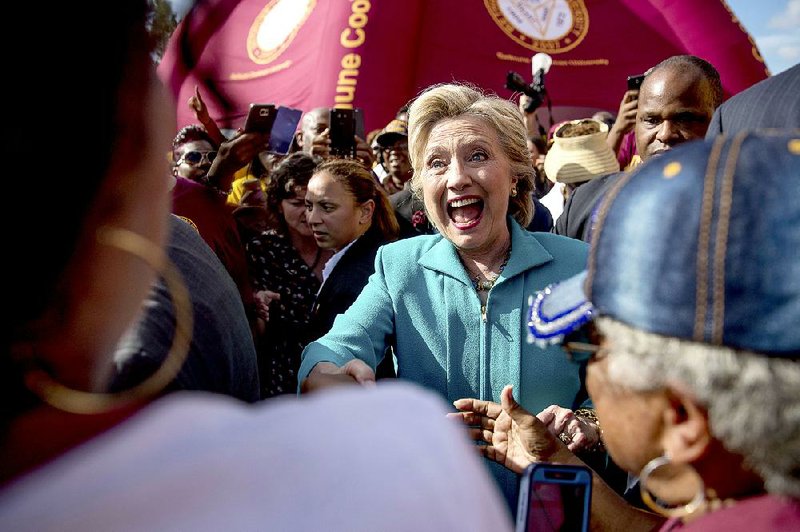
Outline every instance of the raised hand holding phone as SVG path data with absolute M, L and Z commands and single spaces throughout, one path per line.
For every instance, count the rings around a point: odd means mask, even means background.
M 355 115 L 353 109 L 339 108 L 334 108 L 330 110 L 329 118 L 330 140 L 330 153 L 332 157 L 347 158 L 355 158 L 356 154 L 355 129 Z
M 271 130 L 269 140 L 268 151 L 275 154 L 286 155 L 290 149 L 302 114 L 302 110 L 281 106 L 277 110 Z
M 267 104 L 251 103 L 245 123 L 244 130 L 245 133 L 268 133 L 270 132 L 276 117 L 276 109 L 274 104 Z

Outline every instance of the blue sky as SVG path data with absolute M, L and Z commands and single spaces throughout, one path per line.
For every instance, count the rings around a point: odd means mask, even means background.
M 755 41 L 772 74 L 776 74 L 800 62 L 800 0 L 727 0 L 728 4 Z
M 756 42 L 768 67 L 773 74 L 780 72 L 800 62 L 800 0 L 727 0 L 727 3 Z M 170 0 L 176 12 L 181 14 L 194 2 L 191 0 Z

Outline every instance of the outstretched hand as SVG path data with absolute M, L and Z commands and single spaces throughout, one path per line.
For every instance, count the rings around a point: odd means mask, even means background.
M 513 471 L 520 473 L 531 463 L 543 461 L 554 461 L 555 454 L 566 450 L 565 446 L 554 436 L 540 420 L 517 403 L 512 394 L 513 390 L 512 385 L 508 385 L 501 391 L 501 404 L 470 398 L 456 400 L 453 404 L 460 412 L 447 415 L 448 417 L 459 418 L 466 424 L 470 426 L 469 433 L 473 440 L 486 444 L 477 446 L 481 454 Z
M 301 393 L 307 393 L 317 391 L 335 386 L 359 384 L 366 386 L 375 386 L 375 374 L 371 367 L 359 359 L 354 359 L 349 361 L 342 366 L 338 366 L 329 362 L 320 362 L 316 364 L 307 377 L 301 384 Z

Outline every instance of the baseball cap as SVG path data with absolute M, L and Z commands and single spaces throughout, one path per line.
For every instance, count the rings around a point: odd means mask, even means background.
M 534 342 L 555 344 L 596 316 L 605 315 L 646 332 L 698 342 L 753 351 L 772 356 L 798 356 L 800 352 L 800 156 L 800 131 L 744 133 L 732 138 L 719 137 L 715 142 L 689 142 L 645 163 L 635 171 L 621 177 L 600 205 L 586 272 L 537 293 L 531 304 L 528 327 Z

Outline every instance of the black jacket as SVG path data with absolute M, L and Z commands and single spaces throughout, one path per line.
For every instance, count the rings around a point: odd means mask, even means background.
M 592 215 L 597 204 L 623 173 L 619 172 L 598 177 L 580 186 L 573 191 L 566 203 L 562 213 L 556 222 L 553 232 L 557 234 L 581 240 L 590 243 L 592 223 Z
M 357 298 L 367 284 L 369 276 L 374 272 L 374 263 L 378 248 L 387 242 L 377 226 L 373 225 L 369 230 L 360 237 L 356 241 L 344 254 L 324 282 L 312 308 L 308 343 L 323 336 L 330 330 L 337 315 L 345 312 Z M 378 378 L 395 377 L 393 357 L 386 355 L 375 373 Z
M 799 64 L 775 76 L 768 78 L 733 96 L 716 110 L 713 116 L 706 135 L 707 140 L 722 134 L 730 136 L 744 130 L 763 129 L 767 128 L 790 129 L 800 128 L 800 68 Z

